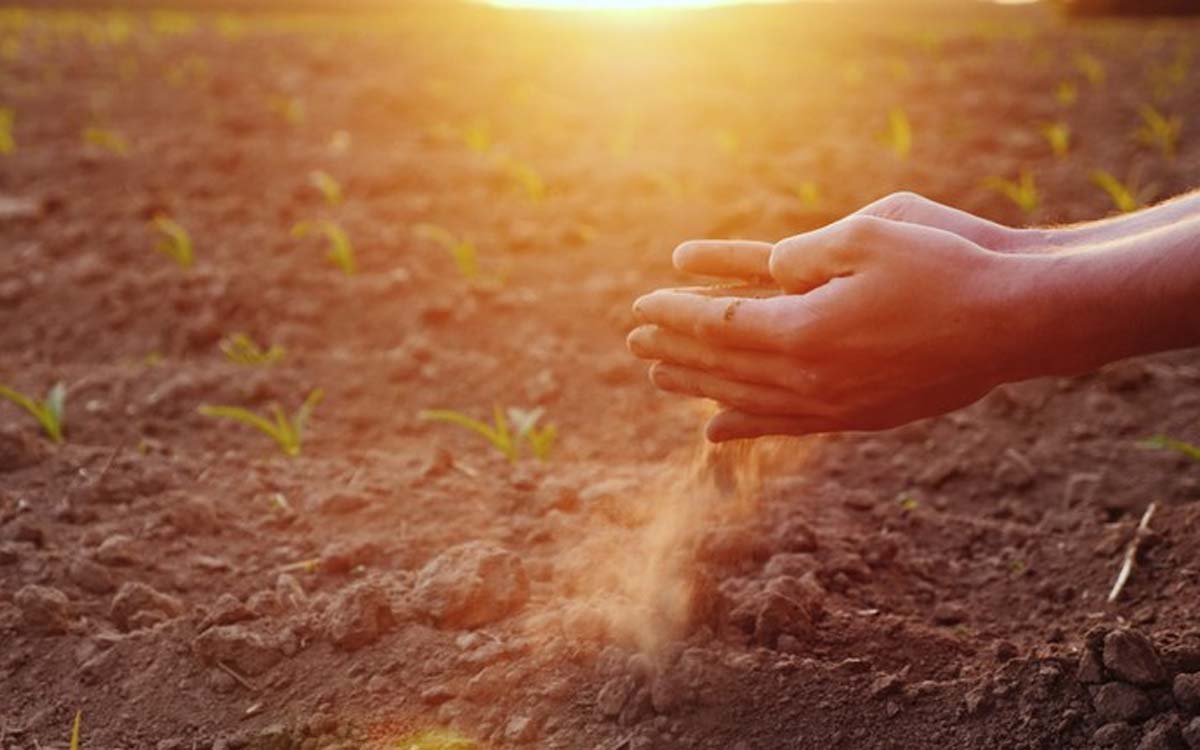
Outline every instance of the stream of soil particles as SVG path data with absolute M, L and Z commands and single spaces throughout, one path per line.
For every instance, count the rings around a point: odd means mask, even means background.
M 1066 20 L 1046 9 L 959 5 L 931 11 L 823 3 L 623 15 L 522 12 L 448 3 L 306 13 L 242 5 L 239 10 L 0 8 L 0 383 L 40 400 L 63 383 L 62 443 L 13 402 L 0 401 L 0 750 L 67 749 L 76 715 L 84 750 L 438 750 L 457 749 L 634 750 L 1200 748 L 1200 462 L 1147 438 L 1200 442 L 1200 353 L 1186 351 L 1116 363 L 1094 374 L 1005 385 L 965 410 L 890 431 L 706 446 L 701 433 L 708 406 L 657 392 L 625 348 L 633 298 L 659 286 L 700 283 L 671 270 L 670 249 L 691 237 L 781 238 L 822 225 L 894 191 L 909 190 L 1010 225 L 1085 221 L 1117 211 L 1107 173 L 1139 204 L 1194 188 L 1200 171 L 1200 25 L 1189 19 Z M 1132 573 L 1115 603 L 1106 601 L 1130 544 L 1138 542 Z M 1170 144 L 1145 134 L 1151 111 L 1180 126 Z M 998 185 L 1034 178 L 1037 194 L 1017 202 Z

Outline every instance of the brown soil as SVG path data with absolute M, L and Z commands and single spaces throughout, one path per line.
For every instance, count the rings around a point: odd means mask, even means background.
M 910 189 L 1005 222 L 1086 220 L 1111 210 L 1087 172 L 1102 167 L 1166 197 L 1193 184 L 1200 168 L 1200 75 L 1154 86 L 1200 28 L 1187 20 L 1066 26 L 1041 13 L 970 10 L 889 18 L 886 10 L 812 6 L 596 20 L 472 9 L 313 16 L 15 13 L 0 10 L 0 105 L 13 109 L 16 151 L 0 158 L 0 382 L 40 395 L 57 380 L 68 385 L 66 445 L 53 447 L 17 408 L 0 404 L 0 750 L 65 747 L 73 715 L 82 711 L 83 748 L 438 748 L 413 731 L 450 728 L 488 748 L 1182 748 L 1200 740 L 1191 674 L 1200 670 L 1200 471 L 1184 456 L 1137 446 L 1154 433 L 1200 441 L 1200 356 L 1191 351 L 1117 364 L 1093 375 L 1004 386 L 968 410 L 889 432 L 705 448 L 697 404 L 655 393 L 622 345 L 633 297 L 682 280 L 668 267 L 671 246 L 697 235 L 776 238 L 817 226 L 893 190 Z M 509 463 L 475 434 L 418 418 L 420 409 L 453 408 L 484 418 L 493 406 L 542 407 L 560 435 L 550 461 Z M 261 433 L 197 413 L 201 403 L 295 409 L 312 387 L 325 389 L 297 458 L 283 457 Z M 1154 99 L 1187 123 L 1174 161 L 1134 142 L 1138 105 Z M 298 220 L 335 219 L 354 242 L 360 272 L 349 278 L 327 262 L 321 240 L 289 235 Z M 446 250 L 413 231 L 423 221 L 473 239 L 490 282 L 464 281 Z M 274 367 L 247 367 L 224 359 L 218 342 L 238 330 L 288 350 Z M 1027 168 L 1037 175 L 1042 205 L 1027 217 L 981 181 Z M 154 250 L 159 212 L 189 229 L 198 261 L 187 271 Z M 1158 503 L 1132 578 L 1116 605 L 1104 602 L 1139 517 Z M 901 160 L 877 140 L 892 106 L 904 106 L 915 130 L 912 156 Z M 1036 125 L 1059 118 L 1072 126 L 1073 151 L 1056 161 Z M 82 139 L 87 126 L 118 132 L 130 146 L 124 157 Z M 317 168 L 337 178 L 346 200 L 329 207 L 308 177 Z M 537 201 L 504 157 L 534 166 L 547 192 Z M 1102 61 L 1107 80 L 1092 86 L 1075 66 L 1082 51 Z M 1053 95 L 1060 81 L 1074 82 L 1079 101 L 1065 106 Z M 792 193 L 806 179 L 822 193 L 813 206 Z M 485 154 L 465 144 L 470 129 L 487 134 Z

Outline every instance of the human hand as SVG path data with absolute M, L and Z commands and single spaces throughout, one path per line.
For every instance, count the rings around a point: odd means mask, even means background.
M 675 265 L 691 272 L 764 281 L 777 285 L 781 295 L 750 299 L 711 290 L 660 290 L 639 299 L 633 309 L 644 325 L 630 333 L 629 346 L 637 356 L 654 361 L 650 379 L 663 390 L 712 398 L 726 408 L 706 426 L 709 440 L 719 441 L 765 435 L 884 429 L 965 406 L 981 397 L 997 384 L 1021 375 L 1027 363 L 1028 327 L 1034 317 L 1005 302 L 1011 293 L 1006 256 L 980 245 L 982 241 L 1008 250 L 1016 244 L 1003 228 L 964 214 L 924 208 L 903 221 L 860 212 L 834 224 L 775 244 L 748 242 L 689 242 L 676 249 Z

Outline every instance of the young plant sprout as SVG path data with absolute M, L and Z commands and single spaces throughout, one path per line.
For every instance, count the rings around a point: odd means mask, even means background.
M 908 158 L 912 148 L 913 134 L 910 121 L 904 109 L 900 107 L 894 107 L 889 111 L 887 129 L 881 137 L 882 141 L 890 148 L 897 157 L 903 160 Z
M 447 229 L 438 225 L 423 223 L 414 227 L 414 233 L 419 237 L 434 242 L 449 252 L 461 276 L 468 281 L 476 280 L 481 277 L 477 250 L 473 242 L 466 238 L 459 238 Z
M 1020 208 L 1025 214 L 1031 214 L 1036 211 L 1039 205 L 1040 199 L 1033 175 L 1027 170 L 1022 170 L 1017 181 L 997 176 L 992 176 L 985 179 L 984 185 L 1005 196 Z
M 1070 138 L 1071 132 L 1068 124 L 1061 121 L 1043 123 L 1039 127 L 1039 131 L 1047 142 L 1056 158 L 1063 159 L 1067 156 L 1070 146 Z
M 9 387 L 0 385 L 0 398 L 7 400 L 22 408 L 37 420 L 52 442 L 60 445 L 63 441 L 66 389 L 64 384 L 60 382 L 51 387 L 44 400 L 38 401 Z
M 303 238 L 315 230 L 322 232 L 328 240 L 328 251 L 327 256 L 332 263 L 342 270 L 345 275 L 350 276 L 355 274 L 357 269 L 353 247 L 346 232 L 336 223 L 328 220 L 306 221 L 296 224 L 292 230 L 292 236 L 299 238 Z
M 16 147 L 15 139 L 12 132 L 15 118 L 15 114 L 12 109 L 4 107 L 0 107 L 0 155 L 9 154 L 15 151 Z
M 85 143 L 109 152 L 115 155 L 124 157 L 130 153 L 130 147 L 128 142 L 122 134 L 114 130 L 92 126 L 84 129 L 82 137 Z
M 309 183 L 322 194 L 328 204 L 334 206 L 341 204 L 343 197 L 343 192 L 341 186 L 336 179 L 326 172 L 321 170 L 315 170 L 309 173 Z
M 805 180 L 799 182 L 794 185 L 793 191 L 796 196 L 804 207 L 808 209 L 816 209 L 820 207 L 822 201 L 822 197 L 820 189 L 817 183 L 811 180 Z
M 1176 153 L 1183 123 L 1182 118 L 1178 115 L 1166 116 L 1150 104 L 1145 104 L 1138 108 L 1143 123 L 1134 133 L 1135 140 L 1148 147 L 1157 149 L 1168 159 L 1173 159 Z
M 198 410 L 200 414 L 211 417 L 229 419 L 252 427 L 259 430 L 274 440 L 286 456 L 294 457 L 300 454 L 304 428 L 312 413 L 323 397 L 323 390 L 318 388 L 311 391 L 299 409 L 289 418 L 278 404 L 273 403 L 270 407 L 273 421 L 241 407 L 214 405 L 202 405 Z
M 81 716 L 81 711 L 77 710 L 75 717 L 74 717 L 72 729 L 69 742 L 69 750 L 79 750 L 80 746 Z
M 286 351 L 278 345 L 273 345 L 265 350 L 245 334 L 239 332 L 222 339 L 219 345 L 220 349 L 228 360 L 236 364 L 259 367 L 273 365 L 282 359 Z
M 508 157 L 501 159 L 501 165 L 506 174 L 523 190 L 530 201 L 536 204 L 544 200 L 546 193 L 546 186 L 544 180 L 532 165 L 515 158 Z
M 1059 104 L 1065 107 L 1069 107 L 1075 104 L 1078 99 L 1078 90 L 1075 84 L 1069 81 L 1062 81 L 1057 86 L 1055 90 L 1055 97 Z
M 1110 198 L 1117 209 L 1123 213 L 1127 213 L 1135 210 L 1140 207 L 1141 202 L 1137 196 L 1135 190 L 1123 183 L 1109 172 L 1097 168 L 1090 173 L 1090 181 L 1104 191 Z
M 1145 448 L 1174 451 L 1183 455 L 1195 461 L 1200 462 L 1200 446 L 1168 437 L 1163 435 L 1158 435 L 1139 442 L 1138 445 Z
M 522 440 L 529 442 L 531 451 L 538 460 L 547 461 L 557 434 L 554 425 L 536 426 L 543 413 L 541 409 L 525 410 L 511 408 L 506 412 L 497 405 L 493 406 L 493 423 L 489 424 L 454 410 L 423 410 L 418 415 L 421 419 L 451 423 L 471 431 L 483 437 L 511 462 L 515 463 L 519 457 Z
M 467 148 L 478 154 L 485 154 L 491 149 L 492 143 L 491 131 L 487 121 L 481 119 L 473 122 L 464 127 L 461 132 L 462 139 Z
M 194 248 L 189 234 L 185 228 L 174 220 L 164 215 L 158 215 L 152 221 L 153 227 L 162 235 L 156 245 L 155 249 L 173 259 L 180 266 L 186 269 L 191 267 L 194 263 Z
M 1104 64 L 1100 59 L 1089 53 L 1085 52 L 1080 52 L 1074 56 L 1074 66 L 1088 81 L 1091 86 L 1096 87 L 1102 86 L 1105 82 L 1106 78 L 1106 72 Z
M 279 94 L 269 97 L 268 104 L 269 108 L 282 118 L 286 123 L 292 126 L 298 126 L 304 122 L 306 114 L 304 101 L 298 97 Z

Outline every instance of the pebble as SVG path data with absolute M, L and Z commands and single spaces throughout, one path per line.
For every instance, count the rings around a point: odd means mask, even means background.
M 262 633 L 254 631 L 243 625 L 227 625 L 210 628 L 195 639 L 192 646 L 196 653 L 205 663 L 212 664 L 222 663 L 245 676 L 255 676 L 267 671 L 283 659 L 283 654 L 275 640 Z
M 112 566 L 133 566 L 139 563 L 141 557 L 137 549 L 137 542 L 130 536 L 118 534 L 108 537 L 100 544 L 95 553 L 95 559 L 102 564 Z
M 373 643 L 392 627 L 393 621 L 390 598 L 382 583 L 375 581 L 367 581 L 351 586 L 339 593 L 326 611 L 324 625 L 325 634 L 332 643 L 342 649 L 353 651 Z
M 1180 674 L 1175 677 L 1173 684 L 1173 694 L 1176 702 L 1184 710 L 1194 714 L 1200 712 L 1200 672 Z
M 1162 663 L 1150 640 L 1140 631 L 1122 628 L 1113 630 L 1104 637 L 1103 662 L 1105 667 L 1119 679 L 1138 685 L 1155 685 L 1165 682 L 1167 676 Z
M 128 631 L 135 622 L 135 616 L 141 613 L 157 613 L 168 618 L 180 616 L 184 610 L 184 605 L 179 599 L 161 592 L 143 583 L 137 582 L 128 582 L 122 585 L 113 599 L 110 608 L 110 618 L 121 628 Z
M 1183 728 L 1181 733 L 1183 738 L 1190 750 L 1200 750 L 1200 717 L 1196 717 L 1187 723 Z
M 1132 745 L 1137 736 L 1137 730 L 1129 724 L 1122 722 L 1110 722 L 1103 725 L 1093 733 L 1092 740 L 1095 745 L 1100 748 L 1113 748 L 1117 750 L 1124 750 Z
M 17 605 L 24 623 L 30 627 L 50 633 L 62 633 L 66 631 L 70 618 L 70 602 L 64 593 L 55 588 L 29 584 L 18 590 L 13 597 L 13 602 Z
M 68 578 L 83 590 L 95 594 L 109 594 L 116 590 L 116 584 L 112 575 L 107 568 L 93 561 L 83 557 L 76 557 L 70 563 L 68 569 Z
M 1098 684 L 1104 681 L 1103 665 L 1099 654 L 1090 647 L 1085 647 L 1079 659 L 1076 675 L 1078 681 L 1083 684 Z
M 504 619 L 522 608 L 529 599 L 529 581 L 520 557 L 499 546 L 484 542 L 470 542 L 452 548 L 430 561 L 418 574 L 414 590 L 414 598 L 418 607 L 429 614 L 442 627 L 473 628 Z
M 1139 688 L 1131 684 L 1120 682 L 1110 682 L 1099 687 L 1093 695 L 1093 707 L 1100 718 L 1106 721 L 1135 721 L 1148 718 L 1153 712 L 1153 705 L 1149 697 Z

